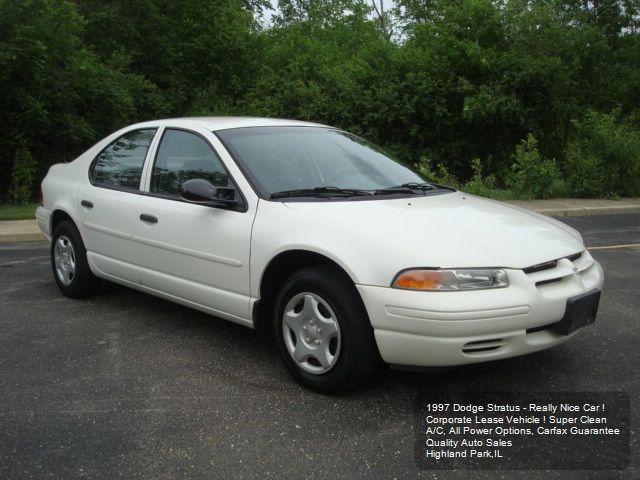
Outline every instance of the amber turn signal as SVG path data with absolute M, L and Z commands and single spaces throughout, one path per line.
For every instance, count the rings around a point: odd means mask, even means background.
M 503 288 L 509 285 L 508 277 L 504 269 L 480 268 L 477 269 L 460 269 L 450 270 L 426 269 L 406 270 L 399 273 L 392 283 L 392 287 L 402 289 L 425 290 L 448 291 L 471 290 L 494 288 Z
M 425 290 L 423 289 L 436 290 L 440 285 L 442 280 L 443 274 L 442 272 L 435 270 L 411 270 L 401 273 L 395 280 L 394 285 L 400 288 L 413 289 L 418 289 Z

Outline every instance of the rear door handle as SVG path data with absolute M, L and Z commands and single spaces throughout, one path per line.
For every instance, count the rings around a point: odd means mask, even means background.
M 158 222 L 158 218 L 152 215 L 148 214 L 141 214 L 139 218 L 143 221 L 145 222 L 152 223 L 156 223 Z
M 92 202 L 87 200 L 82 200 L 81 203 L 82 206 L 87 208 L 90 209 L 94 206 Z

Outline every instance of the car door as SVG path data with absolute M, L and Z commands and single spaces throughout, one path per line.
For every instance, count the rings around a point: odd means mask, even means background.
M 206 179 L 215 186 L 237 186 L 210 142 L 215 141 L 212 132 L 165 128 L 148 171 L 147 191 L 137 203 L 134 222 L 135 255 L 139 268 L 140 280 L 144 286 L 171 298 L 239 323 L 250 323 L 249 306 L 249 269 L 250 239 L 256 201 L 250 205 L 244 197 L 239 207 L 226 209 L 187 202 L 179 196 L 179 187 L 184 181 L 196 178 Z
M 143 128 L 129 131 L 120 136 L 101 151 L 91 164 L 86 181 L 80 181 L 76 194 L 81 229 L 90 264 L 104 276 L 117 280 L 139 284 L 138 271 L 135 260 L 133 237 L 133 216 L 140 194 L 141 179 L 144 164 L 157 128 Z

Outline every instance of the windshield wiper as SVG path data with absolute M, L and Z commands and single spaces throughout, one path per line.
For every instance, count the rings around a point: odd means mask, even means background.
M 372 193 L 366 190 L 352 189 L 347 189 L 330 186 L 319 187 L 304 189 L 289 190 L 272 193 L 269 198 L 272 199 L 292 197 L 327 197 L 336 196 L 347 197 L 363 195 L 372 195 Z
M 406 194 L 407 193 L 416 195 L 420 192 L 425 195 L 429 192 L 440 190 L 455 190 L 451 188 L 425 182 L 423 183 L 411 182 L 391 187 L 380 189 L 373 191 L 373 195 L 397 194 L 396 193 Z
M 412 182 L 399 185 L 375 190 L 373 193 L 375 195 L 409 194 L 418 195 L 417 191 L 424 192 L 431 190 L 435 190 L 437 188 L 431 184 L 427 183 L 420 183 Z
M 292 197 L 330 197 L 334 196 L 343 197 L 379 195 L 408 194 L 417 196 L 420 192 L 424 194 L 429 191 L 449 188 L 429 183 L 421 183 L 413 182 L 386 188 L 369 190 L 340 188 L 332 186 L 327 186 L 304 189 L 298 189 L 275 192 L 270 195 L 269 199 L 274 199 Z

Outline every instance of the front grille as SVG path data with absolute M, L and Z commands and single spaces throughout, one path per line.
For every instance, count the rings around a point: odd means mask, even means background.
M 556 268 L 559 259 L 555 259 L 550 261 L 538 264 L 533 266 L 527 267 L 523 269 L 524 273 L 529 274 L 545 270 Z M 572 262 L 578 259 L 582 256 L 583 252 L 579 252 L 563 258 L 565 258 Z
M 553 283 L 562 281 L 563 278 L 562 277 L 559 277 L 555 278 L 539 281 L 535 283 L 536 286 L 540 286 Z
M 583 252 L 579 252 L 577 253 L 567 257 L 566 258 L 572 262 L 573 262 L 578 259 L 583 255 Z
M 478 353 L 496 350 L 505 346 L 506 346 L 506 342 L 502 338 L 494 339 L 470 342 L 466 343 L 462 348 L 463 353 L 470 354 Z
M 534 273 L 536 272 L 554 268 L 557 266 L 557 260 L 547 262 L 543 263 L 522 269 L 527 274 Z

